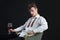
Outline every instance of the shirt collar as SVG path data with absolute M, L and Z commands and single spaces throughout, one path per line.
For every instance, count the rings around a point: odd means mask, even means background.
M 40 16 L 38 13 L 35 17 L 31 17 L 34 18 L 39 18 Z
M 39 14 L 34 17 L 40 18 L 39 17 L 41 16 Z

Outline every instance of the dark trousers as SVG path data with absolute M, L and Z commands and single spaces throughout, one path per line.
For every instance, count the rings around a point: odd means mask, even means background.
M 18 37 L 13 38 L 7 39 L 10 40 L 20 40 L 20 38 Z
M 15 33 L 10 33 L 12 34 L 8 35 L 8 40 L 25 40 L 23 38 L 19 37 L 20 36 Z

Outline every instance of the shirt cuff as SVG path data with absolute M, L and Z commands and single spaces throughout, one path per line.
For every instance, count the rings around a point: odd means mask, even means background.
M 15 29 L 12 31 L 16 32 L 18 30 Z
M 35 33 L 37 33 L 37 31 L 35 30 L 32 31 Z

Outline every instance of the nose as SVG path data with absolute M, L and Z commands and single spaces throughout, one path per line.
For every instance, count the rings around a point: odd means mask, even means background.
M 30 13 L 33 14 L 33 12 Z

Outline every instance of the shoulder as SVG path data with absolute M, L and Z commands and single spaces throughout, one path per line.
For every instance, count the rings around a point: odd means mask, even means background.
M 29 21 L 32 17 L 29 17 L 31 18 L 28 18 Z
M 46 17 L 40 16 L 40 20 L 43 21 L 47 22 L 48 21 L 44 18 Z
M 41 19 L 46 20 L 45 17 L 41 16 L 40 17 Z
M 27 19 L 29 19 L 33 18 L 31 17 L 29 18 Z

